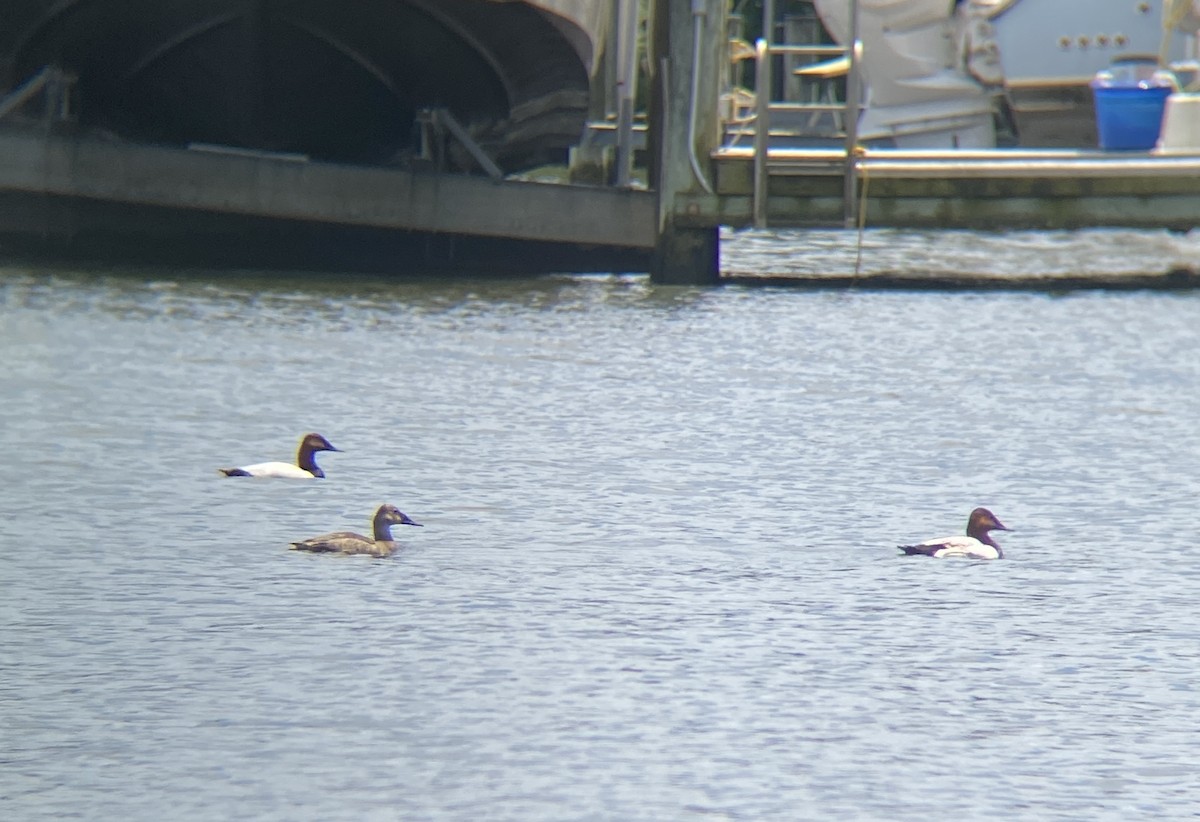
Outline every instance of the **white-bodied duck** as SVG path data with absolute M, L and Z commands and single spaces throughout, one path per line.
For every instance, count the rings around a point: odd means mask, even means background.
M 234 468 L 217 469 L 226 476 L 235 477 L 269 477 L 295 479 L 304 479 L 325 478 L 325 473 L 315 462 L 315 453 L 321 451 L 340 451 L 323 436 L 317 433 L 307 433 L 300 441 L 295 464 L 277 461 L 260 463 Z
M 929 540 L 918 544 L 897 546 L 907 555 L 923 555 L 937 558 L 958 557 L 980 559 L 999 559 L 1004 557 L 1000 547 L 991 537 L 989 532 L 995 530 L 1010 531 L 988 509 L 980 507 L 973 510 L 969 517 L 965 536 L 952 536 Z
M 422 526 L 390 504 L 384 504 L 377 509 L 373 518 L 373 539 L 353 532 L 333 532 L 290 544 L 292 549 L 320 553 L 336 553 L 350 555 L 368 555 L 381 558 L 390 556 L 400 547 L 399 542 L 393 539 L 390 528 L 394 525 Z

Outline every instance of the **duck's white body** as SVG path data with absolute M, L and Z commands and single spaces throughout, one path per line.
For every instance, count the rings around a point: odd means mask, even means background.
M 997 549 L 974 538 L 965 536 L 952 536 L 925 541 L 913 547 L 919 549 L 913 552 L 923 554 L 936 558 L 944 558 L 959 557 L 977 559 L 998 559 L 1002 556 Z
M 316 475 L 294 464 L 280 461 L 273 461 L 244 466 L 235 469 L 245 475 L 256 477 L 262 477 L 296 479 L 317 479 Z
M 898 546 L 906 555 L 939 558 L 957 557 L 988 560 L 1001 559 L 1004 555 L 1000 547 L 990 535 L 991 530 L 1010 530 L 1005 526 L 986 508 L 976 508 L 970 515 L 965 535 L 957 535 L 934 539 L 911 545 Z
M 324 478 L 325 474 L 315 461 L 315 453 L 322 451 L 340 451 L 319 434 L 311 433 L 305 435 L 300 442 L 295 463 L 276 461 L 265 462 L 234 468 L 223 468 L 218 470 L 223 474 L 232 477 L 247 477 L 301 479 L 309 479 Z

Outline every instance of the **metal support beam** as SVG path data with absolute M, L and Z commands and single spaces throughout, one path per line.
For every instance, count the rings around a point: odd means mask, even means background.
M 45 109 L 47 119 L 58 119 L 69 115 L 69 98 L 75 78 L 56 66 L 48 65 L 0 100 L 0 120 L 19 109 L 40 93 L 45 92 Z
M 445 128 L 468 152 L 488 175 L 494 179 L 503 179 L 504 173 L 471 136 L 467 131 L 447 109 L 436 109 L 433 113 L 435 124 Z
M 634 152 L 633 125 L 637 80 L 638 49 L 637 44 L 638 15 L 640 3 L 636 0 L 621 0 L 617 3 L 619 10 L 619 26 L 616 95 L 617 101 L 616 183 L 620 187 L 627 187 L 631 184 Z

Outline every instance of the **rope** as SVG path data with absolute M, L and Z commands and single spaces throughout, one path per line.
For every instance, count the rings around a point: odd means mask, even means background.
M 856 281 L 861 272 L 863 245 L 867 208 L 867 202 L 869 183 L 869 177 L 865 163 L 860 166 L 859 176 L 862 184 L 858 204 L 856 258 L 854 272 L 854 278 Z M 864 157 L 866 151 L 861 147 L 856 147 L 855 152 L 859 158 Z

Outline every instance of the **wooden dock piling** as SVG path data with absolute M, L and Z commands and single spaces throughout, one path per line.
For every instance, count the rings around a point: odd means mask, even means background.
M 656 0 L 653 13 L 650 143 L 652 159 L 651 176 L 658 194 L 657 237 L 651 272 L 652 281 L 664 284 L 713 284 L 720 281 L 718 227 L 714 222 L 696 219 L 705 208 L 697 205 L 697 199 L 710 199 L 715 207 L 710 159 L 720 140 L 718 105 L 727 13 L 725 0 Z

